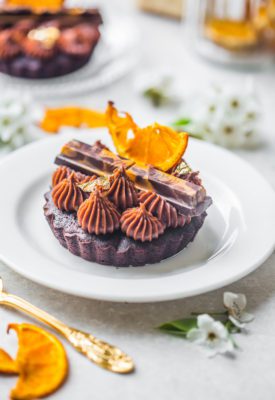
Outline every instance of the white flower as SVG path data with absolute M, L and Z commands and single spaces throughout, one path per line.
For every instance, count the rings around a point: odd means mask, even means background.
M 261 109 L 259 100 L 255 90 L 253 90 L 249 81 L 244 83 L 241 88 L 233 85 L 215 86 L 211 86 L 200 90 L 197 94 L 191 93 L 185 100 L 185 104 L 182 110 L 183 116 L 191 120 L 192 124 L 186 128 L 191 133 L 211 142 L 227 147 L 234 148 L 247 148 L 255 146 L 259 143 L 259 137 L 261 114 Z
M 6 91 L 1 95 L 0 102 L 0 144 L 1 154 L 5 154 L 6 150 L 10 151 L 23 145 L 31 140 L 30 132 L 35 122 L 37 122 L 40 115 L 40 108 L 36 105 L 31 97 L 25 94 L 20 93 L 20 95 L 15 91 Z
M 223 324 L 219 321 L 215 321 L 212 317 L 207 314 L 203 314 L 198 316 L 197 321 L 198 328 L 191 329 L 187 334 L 187 339 L 205 347 L 209 356 L 212 357 L 219 353 L 225 353 L 234 351 L 234 346 L 228 331 Z
M 225 292 L 224 295 L 223 300 L 225 308 L 227 309 L 229 314 L 229 318 L 233 324 L 239 328 L 243 328 L 244 327 L 246 323 L 251 322 L 254 318 L 255 317 L 251 314 L 246 312 L 245 310 L 247 303 L 246 296 L 243 294 L 238 294 L 230 292 Z

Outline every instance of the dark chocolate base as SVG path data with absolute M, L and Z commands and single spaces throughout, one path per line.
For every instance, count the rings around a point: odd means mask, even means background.
M 62 53 L 57 53 L 54 57 L 47 60 L 40 59 L 31 57 L 23 54 L 15 58 L 8 60 L 0 60 L 0 72 L 16 77 L 34 79 L 46 79 L 66 75 L 79 69 L 88 63 L 92 55 L 93 51 L 86 56 L 72 56 Z M 93 49 L 94 50 L 96 43 Z
M 207 214 L 205 212 L 199 216 L 193 217 L 190 223 L 181 228 L 173 229 L 167 229 L 163 235 L 151 242 L 147 242 L 143 243 L 127 237 L 120 231 L 113 233 L 115 234 L 98 236 L 84 232 L 79 226 L 75 214 L 63 212 L 56 208 L 52 201 L 50 191 L 45 196 L 46 202 L 44 209 L 45 216 L 53 233 L 63 247 L 67 248 L 70 252 L 86 260 L 96 262 L 100 264 L 123 267 L 134 266 L 141 266 L 155 263 L 172 256 L 184 249 L 195 237 L 202 225 Z

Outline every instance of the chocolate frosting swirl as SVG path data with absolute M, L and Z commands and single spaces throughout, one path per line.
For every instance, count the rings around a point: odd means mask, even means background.
M 94 234 L 98 235 L 102 234 L 113 233 L 119 226 L 120 215 L 115 206 L 102 194 L 100 190 L 96 190 L 91 193 L 90 197 L 82 203 L 79 209 L 77 214 L 78 222 L 82 229 L 89 232 L 90 234 Z
M 71 174 L 74 171 L 68 167 L 64 166 L 59 166 L 54 172 L 52 176 L 52 186 L 54 187 L 58 184 L 64 179 L 68 178 Z M 94 175 L 91 176 L 83 174 L 80 172 L 75 172 L 75 176 L 77 179 L 79 184 L 80 183 L 84 183 L 95 180 L 98 176 Z
M 147 241 L 151 242 L 153 239 L 157 239 L 160 235 L 164 233 L 165 228 L 161 221 L 158 220 L 153 214 L 146 210 L 145 204 L 140 204 L 139 207 L 126 210 L 122 215 L 120 222 L 122 231 L 126 233 L 127 236 L 131 237 L 135 240 L 139 240 L 143 242 Z
M 58 40 L 58 46 L 62 52 L 74 56 L 88 56 L 91 52 L 94 44 L 96 43 L 100 36 L 98 28 L 93 28 L 93 36 L 91 41 L 91 31 L 88 36 L 87 31 L 80 27 L 72 27 L 70 28 L 63 29 Z
M 67 178 L 70 175 L 71 171 L 68 167 L 63 166 L 59 166 L 54 172 L 52 176 L 52 186 L 54 187 L 59 184 L 62 180 Z
M 25 53 L 33 58 L 44 59 L 52 58 L 54 56 L 55 50 L 54 48 L 49 48 L 45 47 L 42 43 L 36 40 L 31 39 L 27 37 L 22 41 L 22 46 Z
M 36 21 L 26 18 L 21 18 L 14 26 L 15 30 L 16 30 L 25 34 L 26 35 L 30 30 L 34 29 L 36 23 L 34 22 Z
M 157 194 L 153 192 L 146 192 L 144 191 L 139 194 L 139 202 L 144 204 L 147 210 L 157 217 L 166 227 L 170 227 L 174 228 L 179 227 L 183 227 L 186 221 L 186 217 L 183 215 L 178 213 L 175 207 L 174 207 Z
M 82 183 L 92 182 L 97 179 L 97 176 L 95 175 L 90 176 L 82 174 L 83 173 L 78 173 L 77 175 L 79 182 L 79 183 L 83 184 Z
M 10 29 L 6 29 L 0 32 L 0 60 L 4 59 L 4 60 L 12 58 L 18 55 L 21 51 L 19 43 L 19 33 L 18 33 L 14 30 Z
M 128 208 L 132 208 L 138 204 L 138 198 L 137 193 L 132 182 L 128 177 L 124 166 L 115 170 L 113 175 L 110 178 L 110 184 L 111 186 L 108 192 L 108 197 L 119 209 L 124 210 Z
M 68 212 L 71 211 L 76 211 L 84 201 L 84 196 L 80 188 L 77 186 L 78 182 L 76 175 L 73 171 L 68 178 L 64 179 L 53 188 L 52 193 L 52 198 L 54 203 L 58 209 L 63 210 Z

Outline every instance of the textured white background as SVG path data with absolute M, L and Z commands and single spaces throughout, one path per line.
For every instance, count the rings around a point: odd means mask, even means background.
M 186 316 L 192 311 L 209 310 L 219 310 L 222 306 L 222 290 L 193 298 L 164 303 L 136 305 L 108 303 L 80 299 L 47 289 L 20 277 L 5 266 L 0 264 L 0 273 L 9 291 L 23 297 L 70 324 L 116 344 L 133 356 L 137 366 L 136 372 L 128 376 L 118 376 L 99 369 L 66 345 L 70 363 L 70 374 L 67 384 L 50 398 L 69 400 L 114 400 L 118 399 L 139 400 L 155 399 L 224 400 L 273 400 L 275 396 L 275 313 L 275 255 L 273 254 L 261 268 L 246 278 L 225 289 L 244 293 L 248 296 L 249 310 L 256 315 L 255 322 L 250 325 L 250 332 L 246 335 L 238 335 L 237 340 L 242 349 L 232 358 L 219 356 L 214 359 L 207 359 L 198 348 L 180 339 L 159 333 L 153 328 L 162 322 Z M 135 12 L 132 2 L 120 1 L 117 11 L 130 12 L 138 25 L 141 33 L 140 57 L 141 61 L 138 68 L 153 69 L 161 65 L 170 65 L 182 80 L 195 85 L 216 79 L 241 85 L 246 74 L 242 73 L 219 69 L 191 56 L 184 48 L 180 24 Z M 275 188 L 275 137 L 274 126 L 275 86 L 274 71 L 251 74 L 255 79 L 261 95 L 265 116 L 263 131 L 267 144 L 257 151 L 249 152 L 239 152 L 243 157 L 260 169 Z M 129 110 L 144 121 L 150 122 L 155 119 L 169 122 L 175 110 L 157 112 L 136 96 L 133 90 L 133 73 L 110 87 L 93 94 L 77 99 L 81 103 L 87 103 L 91 106 L 104 108 L 107 100 L 112 99 L 116 101 L 120 108 Z M 0 346 L 15 354 L 17 345 L 15 335 L 5 335 L 7 323 L 28 321 L 27 317 L 22 316 L 13 311 L 0 309 Z M 16 379 L 0 376 L 0 399 L 5 400 Z

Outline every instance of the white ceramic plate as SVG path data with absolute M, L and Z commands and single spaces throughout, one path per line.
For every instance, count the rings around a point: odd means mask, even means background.
M 134 23 L 130 19 L 122 18 L 118 20 L 115 18 L 106 21 L 101 30 L 102 36 L 89 63 L 80 69 L 72 73 L 57 78 L 41 79 L 28 79 L 12 77 L 5 74 L 0 73 L 0 84 L 3 89 L 22 90 L 29 93 L 33 96 L 38 98 L 49 99 L 60 97 L 71 96 L 91 92 L 109 84 L 123 76 L 132 69 L 138 60 L 137 51 L 137 47 L 139 40 L 139 36 L 138 31 Z
M 195 241 L 179 254 L 158 264 L 142 267 L 118 268 L 90 263 L 71 254 L 59 245 L 49 228 L 43 214 L 43 194 L 47 191 L 54 168 L 53 161 L 60 148 L 73 135 L 67 134 L 34 143 L 8 156 L 0 165 L 0 179 L 2 191 L 0 198 L 0 254 L 3 261 L 19 273 L 41 284 L 69 293 L 90 298 L 114 301 L 137 302 L 159 301 L 180 298 L 198 294 L 222 287 L 245 276 L 256 268 L 271 254 L 275 246 L 275 194 L 269 185 L 256 170 L 230 152 L 203 142 L 190 140 L 186 157 L 194 169 L 200 169 L 204 184 L 214 203 L 209 210 L 209 214 Z M 110 136 L 103 130 L 95 130 L 88 133 L 73 134 L 87 143 L 92 143 L 99 138 L 112 148 Z

